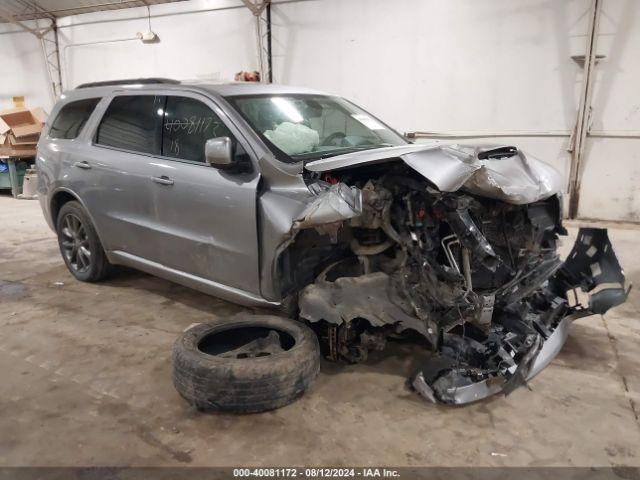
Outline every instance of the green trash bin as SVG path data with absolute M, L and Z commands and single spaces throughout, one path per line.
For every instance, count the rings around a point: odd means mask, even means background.
M 11 183 L 8 165 L 7 161 L 0 159 L 0 189 L 11 189 Z M 21 161 L 16 161 L 16 171 L 18 179 L 18 183 L 19 191 L 21 190 L 26 172 L 29 166 L 27 162 Z

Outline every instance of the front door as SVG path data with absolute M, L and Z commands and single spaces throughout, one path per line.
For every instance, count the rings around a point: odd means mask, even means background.
M 164 108 L 161 139 L 161 155 L 152 161 L 150 173 L 152 181 L 152 203 L 156 210 L 158 263 L 170 268 L 259 295 L 259 266 L 256 215 L 256 194 L 259 174 L 248 157 L 248 151 L 235 127 L 228 122 L 221 109 L 208 98 L 195 94 L 188 96 L 167 96 Z M 234 144 L 235 155 L 250 166 L 242 172 L 227 172 L 210 166 L 205 162 L 204 153 L 206 139 L 229 136 Z

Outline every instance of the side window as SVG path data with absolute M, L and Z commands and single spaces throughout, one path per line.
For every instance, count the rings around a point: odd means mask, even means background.
M 48 134 L 50 138 L 59 139 L 73 139 L 77 137 L 101 98 L 91 98 L 71 102 L 62 107 L 52 124 Z
M 96 140 L 97 144 L 139 152 L 157 154 L 159 150 L 158 120 L 162 114 L 161 102 L 164 98 L 151 95 L 125 95 L 116 97 L 112 100 L 103 117 L 97 131 Z
M 171 97 L 167 98 L 162 131 L 162 155 L 169 157 L 201 162 L 205 161 L 204 154 L 205 144 L 208 139 L 225 136 L 233 138 L 232 134 L 216 114 L 205 104 L 197 100 L 186 97 Z

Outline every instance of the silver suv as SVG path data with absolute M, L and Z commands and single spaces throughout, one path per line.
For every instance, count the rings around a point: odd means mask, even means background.
M 604 230 L 582 229 L 567 263 L 558 259 L 556 237 L 567 233 L 562 226 L 561 177 L 550 165 L 527 157 L 513 146 L 414 144 L 370 114 L 345 99 L 302 88 L 257 84 L 191 85 L 159 78 L 83 85 L 61 96 L 38 143 L 39 198 L 47 221 L 57 234 L 63 259 L 73 275 L 81 281 L 101 281 L 113 265 L 126 265 L 243 305 L 288 306 L 290 313 L 314 326 L 329 359 L 361 362 L 371 349 L 381 349 L 389 338 L 411 331 L 423 337 L 437 354 L 413 379 L 414 388 L 433 401 L 462 404 L 519 386 L 545 366 L 560 349 L 572 319 L 601 312 L 626 300 L 625 279 Z M 583 305 L 566 293 L 579 288 L 591 294 Z

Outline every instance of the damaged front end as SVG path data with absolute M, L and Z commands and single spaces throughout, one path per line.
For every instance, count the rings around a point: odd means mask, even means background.
M 300 233 L 283 257 L 289 259 L 292 280 L 306 278 L 298 294 L 299 316 L 319 329 L 328 359 L 361 362 L 371 349 L 382 349 L 388 339 L 411 330 L 426 338 L 435 353 L 412 380 L 413 387 L 423 396 L 437 403 L 466 404 L 499 392 L 509 393 L 539 372 L 560 350 L 573 319 L 602 312 L 626 300 L 625 279 L 604 229 L 580 229 L 575 246 L 565 262 L 560 261 L 556 247 L 558 236 L 567 234 L 561 223 L 561 203 L 548 168 L 528 163 L 520 151 L 510 148 L 477 150 L 473 155 L 453 149 L 446 152 L 453 181 L 426 175 L 425 167 L 436 157 L 434 151 L 414 152 L 412 157 L 346 165 L 331 171 L 319 169 L 306 177 L 315 198 L 294 223 L 293 230 Z M 510 175 L 516 173 L 526 180 L 508 185 Z M 579 290 L 589 294 L 587 303 L 579 301 Z M 309 281 L 311 270 L 316 280 Z
M 514 286 L 498 294 L 492 322 L 488 330 L 480 331 L 472 324 L 464 331 L 444 333 L 439 354 L 424 366 L 413 379 L 412 386 L 423 396 L 431 400 L 451 404 L 464 404 L 479 400 L 500 392 L 507 394 L 539 373 L 558 353 L 566 340 L 571 323 L 578 318 L 594 314 L 601 314 L 626 300 L 629 291 L 625 289 L 625 278 L 608 238 L 606 229 L 582 228 L 578 234 L 576 242 L 566 261 L 550 276 L 546 275 L 535 289 L 524 287 L 529 293 L 524 296 L 517 293 L 519 286 Z M 579 300 L 579 291 L 588 293 L 588 303 L 584 306 Z

